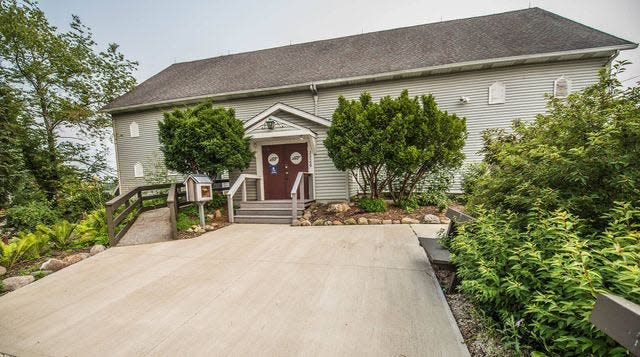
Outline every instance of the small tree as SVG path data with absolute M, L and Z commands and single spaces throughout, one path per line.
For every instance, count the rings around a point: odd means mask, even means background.
M 234 110 L 220 107 L 214 107 L 212 103 L 205 102 L 194 107 L 181 110 L 177 109 L 172 112 L 164 114 L 164 120 L 159 123 L 159 138 L 167 169 L 176 171 L 183 174 L 196 173 L 205 174 L 212 177 L 226 170 L 242 170 L 247 168 L 254 156 L 250 149 L 248 138 L 244 137 L 244 129 L 243 124 L 240 120 L 236 119 Z
M 397 205 L 411 195 L 422 180 L 429 174 L 444 170 L 452 171 L 460 166 L 464 157 L 462 151 L 466 136 L 466 125 L 464 119 L 438 109 L 433 95 L 411 98 L 405 89 L 398 98 L 384 97 L 377 103 L 373 103 L 368 93 L 363 93 L 358 101 L 348 101 L 341 96 L 324 144 L 337 169 L 350 172 L 356 179 L 361 189 L 373 197 L 379 197 L 386 188 L 389 192 Z

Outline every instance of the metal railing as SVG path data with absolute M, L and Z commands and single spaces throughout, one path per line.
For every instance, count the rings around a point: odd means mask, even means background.
M 261 201 L 264 199 L 262 195 L 261 188 L 261 183 L 262 177 L 258 175 L 252 174 L 241 174 L 230 189 L 226 192 L 228 209 L 229 222 L 232 223 L 234 222 L 234 206 L 233 197 L 240 188 L 242 188 L 242 192 L 241 201 L 246 203 L 247 199 L 246 179 L 256 179 L 257 189 L 256 191 L 257 195 L 257 199 Z
M 310 199 L 314 199 L 313 180 L 312 181 L 313 172 L 298 172 L 290 193 L 291 200 L 292 206 L 292 223 L 297 220 L 298 207 L 297 205 L 298 195 L 303 202 L 305 201 L 305 178 L 308 178 L 308 188 Z

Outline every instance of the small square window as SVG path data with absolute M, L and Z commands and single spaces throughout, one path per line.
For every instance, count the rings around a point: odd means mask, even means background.
M 140 136 L 139 127 L 138 123 L 134 121 L 130 125 L 130 136 L 133 137 L 138 137 Z

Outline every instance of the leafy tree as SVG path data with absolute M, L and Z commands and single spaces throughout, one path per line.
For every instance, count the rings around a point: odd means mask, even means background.
M 5 85 L 0 85 L 0 154 L 0 194 L 0 207 L 6 207 L 12 194 L 14 194 L 20 185 L 23 172 L 22 158 L 20 148 L 20 138 L 23 133 L 18 118 L 20 111 L 20 104 L 11 88 Z
M 325 143 L 329 154 L 338 170 L 348 171 L 355 177 L 361 189 L 375 198 L 380 196 L 385 188 L 389 191 L 396 204 L 401 204 L 409 198 L 418 186 L 427 176 L 436 172 L 451 171 L 459 167 L 464 157 L 462 151 L 466 136 L 466 125 L 464 119 L 438 109 L 433 95 L 411 98 L 405 89 L 398 98 L 384 97 L 377 103 L 373 103 L 368 93 L 363 93 L 358 101 L 348 101 L 341 96 Z
M 548 113 L 539 115 L 532 123 L 515 122 L 512 132 L 490 132 L 486 134 L 484 152 L 489 172 L 479 177 L 469 200 L 471 209 L 482 206 L 515 212 L 521 218 L 536 204 L 550 211 L 560 208 L 590 222 L 595 226 L 602 227 L 607 224 L 600 218 L 613 208 L 617 200 L 636 204 L 640 203 L 640 89 L 636 86 L 624 90 L 615 75 L 623 70 L 625 63 L 617 63 L 612 70 L 603 69 L 600 74 L 600 81 L 580 92 L 572 94 L 565 100 L 551 99 L 548 105 Z
M 106 50 L 98 52 L 90 29 L 83 24 L 77 16 L 73 16 L 69 31 L 61 32 L 49 23 L 42 11 L 33 2 L 14 0 L 0 0 L 0 77 L 16 91 L 24 106 L 21 117 L 28 130 L 24 151 L 30 153 L 30 157 L 25 158 L 26 165 L 49 198 L 53 199 L 59 188 L 60 178 L 69 172 L 69 167 L 81 168 L 86 171 L 97 172 L 106 167 L 103 153 L 95 151 L 95 142 L 100 142 L 108 136 L 110 120 L 107 114 L 98 112 L 100 108 L 135 85 L 135 81 L 131 74 L 138 64 L 124 58 L 116 44 L 110 44 Z
M 212 177 L 226 170 L 242 170 L 247 168 L 254 156 L 249 145 L 249 138 L 245 137 L 243 124 L 240 120 L 236 119 L 234 110 L 221 107 L 214 107 L 212 103 L 205 102 L 191 108 L 177 109 L 172 112 L 164 114 L 164 120 L 159 123 L 159 138 L 167 169 L 176 171 L 183 174 L 196 173 L 201 173 Z

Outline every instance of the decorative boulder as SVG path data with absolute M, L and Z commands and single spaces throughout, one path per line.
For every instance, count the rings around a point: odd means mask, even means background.
M 9 291 L 13 291 L 18 289 L 31 283 L 35 280 L 34 276 L 30 275 L 23 276 L 16 276 L 4 279 L 2 282 L 5 290 Z
M 106 250 L 106 248 L 105 246 L 100 244 L 95 244 L 97 245 L 92 246 L 89 253 L 91 254 L 89 255 L 94 255 L 102 252 Z
M 333 222 L 329 220 L 325 221 L 324 225 L 326 226 L 330 226 L 333 225 Z
M 309 220 L 310 219 L 312 215 L 311 211 L 307 210 L 305 210 L 302 217 L 306 220 Z
M 385 220 L 382 220 L 382 224 L 389 225 L 387 224 L 392 224 L 392 220 L 388 220 L 389 219 Z
M 344 221 L 344 224 L 349 225 L 356 225 L 357 223 L 357 221 L 353 218 L 349 218 Z
M 65 267 L 67 265 L 62 260 L 51 258 L 43 263 L 40 268 L 40 270 L 47 270 L 56 271 L 61 269 Z
M 383 222 L 379 219 L 371 218 L 368 223 L 374 225 L 380 224 Z
M 359 219 L 358 217 L 357 223 L 360 225 L 365 225 L 369 224 L 369 223 L 368 219 L 364 217 L 360 217 Z
M 207 231 L 213 231 L 215 228 L 211 225 L 205 225 L 204 230 Z
M 81 261 L 85 258 L 82 253 L 78 253 L 80 254 L 76 254 L 70 255 L 64 258 L 63 261 L 66 265 L 71 265 L 77 263 Z
M 7 269 L 5 267 L 1 266 L 0 267 L 0 276 L 4 275 L 5 273 L 6 275 Z
M 321 219 L 319 219 L 313 222 L 313 226 L 320 226 L 324 225 L 325 221 Z
M 439 224 L 440 222 L 440 220 L 438 216 L 431 214 L 426 214 L 423 218 L 423 223 L 430 224 Z
M 343 225 L 343 224 L 342 222 L 338 220 L 334 220 L 333 223 L 333 225 Z
M 220 218 L 222 217 L 222 213 L 221 213 L 220 209 L 216 209 L 213 214 L 214 218 Z
M 399 224 L 402 222 L 399 220 L 392 220 L 392 224 Z
M 345 201 L 340 203 L 330 204 L 327 209 L 327 212 L 336 213 L 340 213 L 348 211 L 350 208 L 349 203 L 348 205 Z
M 311 222 L 308 220 L 303 220 L 300 225 L 303 226 L 311 226 Z
M 405 217 L 401 219 L 401 223 L 404 224 L 417 224 L 420 222 L 416 219 L 414 219 L 409 217 Z

